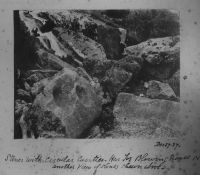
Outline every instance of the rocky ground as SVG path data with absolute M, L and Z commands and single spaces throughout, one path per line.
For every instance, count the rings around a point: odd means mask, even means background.
M 123 11 L 122 15 L 116 16 L 119 12 L 101 11 L 83 11 L 77 10 L 72 11 L 66 10 L 54 11 L 14 11 L 15 41 L 15 97 L 14 138 L 36 138 L 40 137 L 49 138 L 136 138 L 141 137 L 145 138 L 162 137 L 179 137 L 182 133 L 180 129 L 179 112 L 180 88 L 180 40 L 178 34 L 159 32 L 155 29 L 158 25 L 155 21 L 151 24 L 143 18 L 138 22 L 143 21 L 140 26 L 135 28 L 130 25 L 132 19 L 134 24 L 136 19 L 134 15 L 138 15 L 138 13 L 130 11 Z M 150 30 L 150 25 L 155 25 Z M 168 12 L 171 16 L 175 15 Z

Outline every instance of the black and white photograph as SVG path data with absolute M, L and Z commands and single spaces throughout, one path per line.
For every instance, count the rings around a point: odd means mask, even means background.
M 40 138 L 103 139 L 162 138 L 179 138 L 184 134 L 180 127 L 180 58 L 180 28 L 179 11 L 168 9 L 115 9 L 93 10 L 58 10 L 27 10 L 13 10 L 14 30 L 14 113 L 13 117 L 14 127 L 14 139 Z
M 199 175 L 200 169 L 200 58 L 200 13 L 198 0 L 36 0 L 0 0 L 0 127 L 0 175 L 112 175 Z

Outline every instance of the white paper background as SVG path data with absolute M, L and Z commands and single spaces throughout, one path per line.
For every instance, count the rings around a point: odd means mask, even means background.
M 75 171 L 71 172 L 67 170 L 52 170 L 49 165 L 13 164 L 9 164 L 3 161 L 8 153 L 12 153 L 21 156 L 25 156 L 29 154 L 39 153 L 55 155 L 62 154 L 68 154 L 73 156 L 84 155 L 89 157 L 94 154 L 105 156 L 115 154 L 120 156 L 130 151 L 132 154 L 136 154 L 146 152 L 150 152 L 153 154 L 168 154 L 166 150 L 153 148 L 155 140 L 141 140 L 137 139 L 127 140 L 111 139 L 107 140 L 77 140 L 73 139 L 37 140 L 13 140 L 14 98 L 14 50 L 13 14 L 13 10 L 18 9 L 106 9 L 147 9 L 145 8 L 153 9 L 157 8 L 164 9 L 174 9 L 180 11 L 181 23 L 181 104 L 183 128 L 191 134 L 183 138 L 175 141 L 182 144 L 182 148 L 179 152 L 188 153 L 196 151 L 200 151 L 200 138 L 199 134 L 200 130 L 200 46 L 200 2 L 197 0 L 129 0 L 71 0 L 37 0 L 33 1 L 29 0 L 1 0 L 0 3 L 0 107 L 1 111 L 0 116 L 0 175 L 7 174 L 57 174 L 92 174 L 94 171 Z M 161 174 L 164 172 L 154 171 L 141 171 L 120 169 L 116 171 L 110 170 L 103 170 L 98 172 L 98 174 L 137 174 Z M 194 175 L 195 170 L 199 175 L 198 165 L 187 164 L 183 162 L 181 165 L 190 174 Z M 172 168 L 167 172 L 171 175 L 184 174 L 185 171 L 177 171 Z M 184 75 L 188 76 L 186 80 L 182 79 Z

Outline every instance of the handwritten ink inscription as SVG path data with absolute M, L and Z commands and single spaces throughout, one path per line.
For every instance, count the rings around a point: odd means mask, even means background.
M 18 156 L 14 154 L 7 154 L 3 161 L 10 163 L 38 164 L 49 164 L 50 167 L 54 169 L 76 170 L 83 171 L 81 170 L 88 171 L 92 171 L 94 175 L 101 169 L 109 169 L 113 170 L 124 169 L 152 170 L 164 170 L 168 168 L 173 163 L 179 163 L 187 161 L 190 162 L 195 162 L 200 161 L 200 153 L 196 152 L 192 154 L 179 154 L 171 153 L 167 155 L 163 154 L 164 155 L 154 155 L 150 152 L 140 153 L 133 153 L 129 152 L 119 156 L 119 155 L 115 154 L 109 155 L 104 157 L 103 155 L 90 155 L 90 157 L 84 156 L 85 155 L 80 155 L 76 157 L 67 155 L 61 156 L 51 156 L 43 155 L 42 153 L 30 156 L 22 157 Z M 182 147 L 179 143 L 166 143 L 156 142 L 154 145 L 155 148 L 159 147 L 163 149 L 168 149 L 172 148 L 174 151 Z
M 172 142 L 174 143 L 166 142 L 165 143 L 163 142 L 157 141 L 159 142 L 155 142 L 157 143 L 153 146 L 156 147 L 160 147 L 170 149 L 168 148 L 173 148 L 175 150 L 182 147 L 181 146 L 179 143 Z

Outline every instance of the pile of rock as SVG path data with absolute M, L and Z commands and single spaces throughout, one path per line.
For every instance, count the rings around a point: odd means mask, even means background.
M 17 63 L 15 73 L 15 138 L 44 137 L 80 138 L 135 137 L 173 137 L 181 135 L 178 125 L 180 124 L 178 115 L 179 107 L 180 86 L 179 67 L 180 61 L 179 36 L 151 39 L 137 45 L 125 47 L 126 33 L 126 29 L 111 26 L 100 20 L 94 19 L 88 14 L 74 11 L 52 12 L 36 12 L 38 13 L 20 11 L 18 19 L 20 24 L 18 30 L 24 38 L 24 43 L 27 47 L 26 51 L 23 50 L 23 44 L 20 51 L 15 58 Z M 91 24 L 95 30 L 95 37 L 87 35 L 87 30 L 91 29 Z M 70 27 L 75 19 L 80 26 L 79 30 Z

